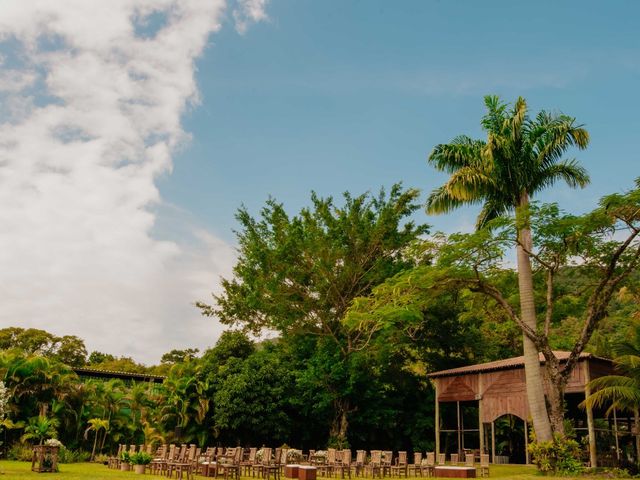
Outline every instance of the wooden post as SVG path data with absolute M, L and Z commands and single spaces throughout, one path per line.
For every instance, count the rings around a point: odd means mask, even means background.
M 529 465 L 530 461 L 528 447 L 528 423 L 526 419 L 524 421 L 524 436 L 525 444 L 524 442 L 525 448 L 525 464 Z
M 496 464 L 495 463 L 495 421 L 491 421 L 491 432 L 492 450 L 491 454 L 492 456 L 492 463 Z
M 435 447 L 436 459 L 440 452 L 440 416 L 438 396 L 439 391 L 438 386 L 438 379 L 435 379 L 434 383 L 435 391 Z
M 457 416 L 457 426 L 456 430 L 457 432 L 457 451 L 459 455 L 461 452 L 462 445 L 461 436 L 461 421 L 460 406 L 460 402 L 456 400 Z
M 479 426 L 479 443 L 480 453 L 483 454 L 485 453 L 484 446 L 484 427 L 482 413 L 482 400 L 479 400 L 479 408 L 478 406 L 479 414 L 478 422 Z
M 482 373 L 478 373 L 478 394 L 476 395 L 478 402 L 478 414 L 479 436 L 479 443 L 480 453 L 484 455 L 484 439 L 483 412 L 483 405 L 482 398 L 483 388 Z
M 614 407 L 613 411 L 614 423 L 614 433 L 616 452 L 616 457 L 619 462 L 620 459 L 620 454 L 619 443 L 618 434 L 617 417 L 616 410 Z
M 597 456 L 595 432 L 594 420 L 593 415 L 593 411 L 591 407 L 586 407 L 588 434 L 589 447 L 590 465 L 593 469 L 597 467 Z M 585 383 L 585 398 L 588 398 L 591 394 L 589 383 L 591 381 L 590 376 L 589 363 L 586 359 L 583 364 Z

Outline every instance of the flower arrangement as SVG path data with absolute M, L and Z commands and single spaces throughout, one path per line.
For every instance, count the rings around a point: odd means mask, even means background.
M 293 449 L 289 449 L 286 454 L 286 457 L 287 463 L 299 463 L 303 458 L 302 451 L 300 450 Z
M 315 458 L 320 459 L 326 459 L 327 457 L 327 451 L 325 450 L 317 450 L 314 455 Z
M 59 440 L 54 438 L 49 438 L 51 439 L 47 439 L 44 443 L 46 446 L 57 447 L 63 447 L 63 444 Z

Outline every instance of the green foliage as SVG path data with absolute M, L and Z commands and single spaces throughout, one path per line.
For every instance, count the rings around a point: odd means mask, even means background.
M 33 454 L 33 450 L 32 446 L 19 443 L 14 443 L 7 452 L 7 458 L 10 460 L 14 460 L 28 462 L 32 461 Z
M 584 471 L 584 467 L 581 461 L 581 451 L 579 443 L 577 441 L 555 434 L 553 441 L 539 442 L 534 442 L 529 445 L 529 450 L 532 456 L 533 462 L 541 472 L 548 474 L 558 475 L 579 475 Z
M 161 363 L 166 364 L 171 364 L 182 363 L 186 361 L 194 360 L 199 352 L 199 349 L 195 348 L 188 348 L 183 350 L 174 349 L 162 355 L 161 359 Z
M 131 459 L 131 455 L 128 451 L 124 451 L 120 453 L 120 460 L 125 463 L 129 463 Z
M 39 355 L 56 360 L 71 366 L 83 366 L 86 362 L 87 352 L 83 340 L 75 336 L 69 335 L 59 337 L 43 330 L 35 329 L 25 329 L 17 327 L 9 327 L 0 330 L 0 350 L 7 350 L 12 349 L 28 355 Z
M 95 456 L 94 461 L 96 463 L 107 464 L 110 457 L 109 455 L 105 454 L 99 454 Z
M 153 459 L 152 455 L 145 452 L 137 452 L 129 455 L 129 462 L 133 465 L 148 465 Z
M 88 452 L 80 449 L 76 450 L 72 450 L 62 446 L 59 451 L 58 458 L 58 462 L 64 464 L 83 462 L 89 461 L 91 454 Z
M 54 418 L 48 418 L 44 416 L 39 416 L 30 418 L 22 436 L 21 441 L 25 442 L 33 439 L 37 443 L 42 444 L 47 438 L 56 438 L 57 434 L 57 429 L 60 423 L 58 419 Z

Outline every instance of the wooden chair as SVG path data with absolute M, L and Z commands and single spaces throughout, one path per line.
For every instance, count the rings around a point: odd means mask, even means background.
M 165 445 L 161 447 L 161 451 L 156 453 L 156 458 L 154 458 L 150 464 L 150 470 L 151 474 L 165 474 L 167 467 L 169 459 L 173 459 L 175 455 L 175 445 L 171 444 L 170 446 Z
M 280 480 L 281 459 L 282 449 L 276 447 L 273 462 L 269 462 L 265 465 L 263 463 L 263 477 L 268 480 L 272 474 L 274 479 L 275 480 Z
M 350 449 L 344 449 L 340 451 L 339 459 L 336 463 L 334 467 L 335 472 L 340 474 L 340 478 L 344 478 L 345 472 L 351 479 L 352 457 L 352 453 Z
M 271 462 L 272 449 L 268 447 L 264 447 L 259 450 L 262 450 L 262 454 L 260 458 L 252 468 L 252 477 L 256 474 L 260 477 L 265 477 L 265 469 Z
M 427 477 L 431 477 L 435 475 L 435 467 L 436 461 L 435 452 L 427 452 L 426 457 L 423 463 L 423 472 L 426 472 Z
M 119 468 L 119 465 L 122 451 L 125 446 L 121 444 L 119 444 L 117 452 L 115 456 L 110 456 L 108 459 L 107 465 L 109 469 Z
M 391 465 L 391 476 L 395 472 L 399 477 L 403 476 L 406 478 L 408 475 L 408 460 L 406 451 L 399 451 L 398 454 L 395 465 Z
M 356 450 L 356 459 L 352 466 L 354 470 L 355 475 L 358 476 L 362 475 L 364 473 L 366 460 L 366 450 Z
M 188 447 L 184 443 L 180 449 L 177 458 L 168 462 L 167 475 L 170 479 L 175 471 L 177 479 L 182 479 L 184 474 L 186 473 L 187 480 L 191 478 L 192 461 L 195 454 L 195 448 L 193 445 Z
M 473 453 L 467 453 L 465 456 L 465 466 L 468 467 L 474 467 L 475 465 L 475 458 Z
M 243 450 L 241 447 L 237 447 L 234 449 L 227 449 L 227 454 L 224 463 L 218 463 L 218 471 L 223 471 L 224 479 L 227 480 L 231 477 L 235 478 L 237 480 L 240 478 L 240 474 L 241 464 L 243 456 Z
M 208 447 L 206 451 L 202 454 L 200 456 L 197 462 L 196 472 L 208 478 L 213 472 L 213 476 L 217 476 L 217 464 L 215 456 L 216 454 L 216 447 Z
M 437 456 L 437 464 L 440 465 L 445 465 L 446 463 L 446 454 L 444 453 L 438 453 Z
M 371 457 L 369 462 L 366 467 L 367 476 L 373 477 L 377 476 L 381 478 L 382 476 L 382 451 L 378 450 L 371 450 Z
M 480 473 L 481 477 L 488 477 L 489 475 L 489 454 L 481 454 L 480 457 Z
M 382 476 L 391 475 L 391 471 L 393 456 L 393 452 L 391 451 L 383 451 L 382 454 L 382 463 L 381 461 Z
M 248 475 L 251 471 L 256 462 L 256 458 L 257 448 L 253 447 L 249 449 L 249 453 L 247 458 L 242 460 L 240 465 L 242 470 L 243 474 Z
M 407 475 L 410 475 L 413 470 L 413 475 L 417 477 L 422 475 L 422 452 L 414 452 L 414 463 L 407 466 Z
M 453 465 L 457 465 L 459 462 L 459 454 L 455 453 L 457 454 L 451 454 L 450 457 L 450 463 Z

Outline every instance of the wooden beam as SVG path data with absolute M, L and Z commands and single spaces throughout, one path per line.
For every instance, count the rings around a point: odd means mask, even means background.
M 525 464 L 529 465 L 530 461 L 528 447 L 528 423 L 526 419 L 524 421 L 524 438 L 525 444 L 524 442 L 525 448 Z
M 495 463 L 495 421 L 491 421 L 491 432 L 492 450 L 491 454 L 492 456 L 492 463 L 496 464 Z
M 436 456 L 440 454 L 440 413 L 438 397 L 439 391 L 438 384 L 439 386 L 439 380 L 435 379 L 434 383 L 435 391 L 435 448 Z

